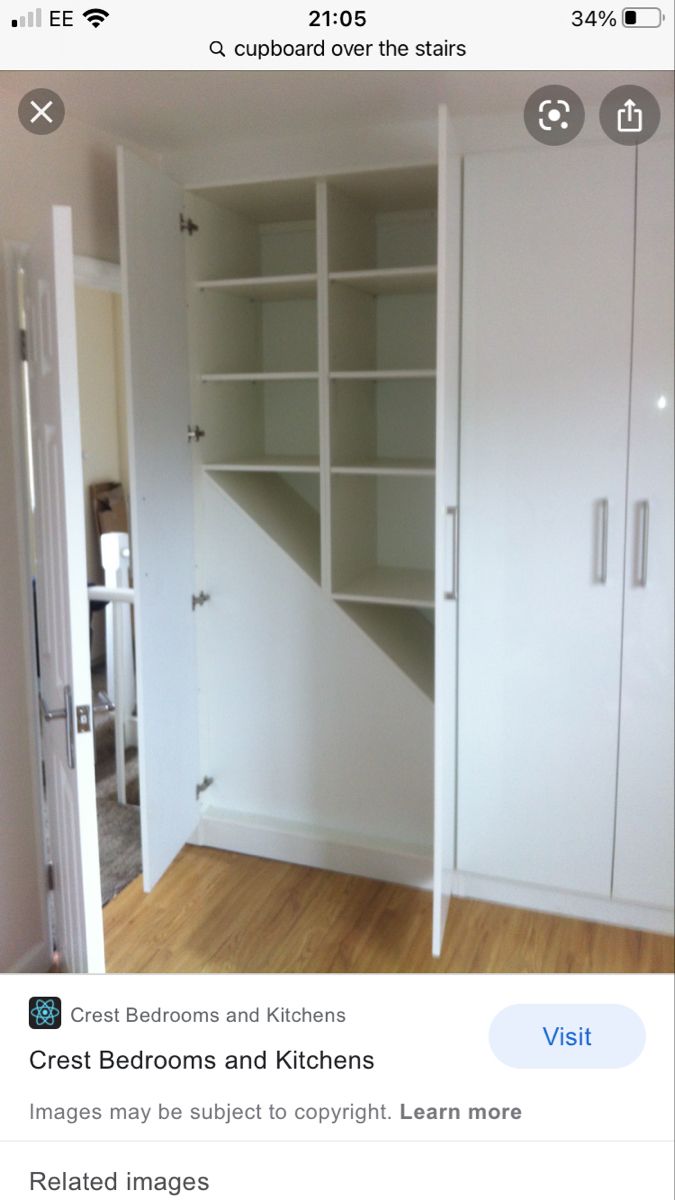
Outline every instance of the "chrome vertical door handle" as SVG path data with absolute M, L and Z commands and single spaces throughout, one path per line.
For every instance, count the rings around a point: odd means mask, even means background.
M 458 545 L 458 510 L 456 506 L 448 506 L 445 511 L 446 517 L 445 543 L 446 551 L 446 586 L 444 592 L 444 598 L 450 600 L 457 600 Z M 451 536 L 449 537 L 447 525 L 449 519 L 452 524 Z M 448 561 L 448 551 L 451 551 L 451 562 Z
M 637 506 L 638 524 L 638 539 L 636 573 L 636 585 L 643 588 L 647 586 L 649 529 L 650 507 L 648 499 L 639 502 Z
M 597 543 L 596 582 L 603 585 L 607 583 L 608 571 L 608 535 L 609 513 L 609 502 L 606 497 L 597 502 L 597 514 L 599 527 L 597 537 Z
M 56 720 L 65 720 L 66 730 L 66 749 L 67 761 L 69 768 L 74 769 L 75 763 L 74 732 L 75 734 L 73 713 L 72 688 L 68 685 L 64 689 L 64 707 L 60 709 L 50 709 L 41 694 L 39 698 L 41 714 L 44 721 L 49 722 Z

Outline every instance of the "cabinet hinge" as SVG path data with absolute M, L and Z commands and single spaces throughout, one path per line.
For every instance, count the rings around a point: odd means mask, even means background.
M 196 798 L 198 802 L 200 797 L 213 783 L 215 781 L 212 777 L 205 775 L 202 780 L 196 786 Z
M 182 212 L 180 215 L 180 223 L 179 227 L 181 232 L 187 232 L 189 236 L 198 231 L 199 227 L 190 217 L 186 217 Z
M 19 331 L 19 344 L 21 361 L 26 362 L 28 361 L 28 355 L 27 332 L 24 328 Z
M 47 890 L 50 892 L 54 891 L 55 887 L 54 864 L 49 862 L 46 866 L 46 882 Z
M 210 595 L 206 593 L 202 590 L 198 595 L 193 594 L 191 598 L 192 609 L 193 613 L 197 607 L 201 607 L 210 600 Z
M 194 426 L 188 425 L 188 442 L 199 442 L 206 434 L 204 430 L 197 425 Z

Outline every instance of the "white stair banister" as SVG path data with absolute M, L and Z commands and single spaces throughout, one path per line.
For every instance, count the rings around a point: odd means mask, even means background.
M 115 704 L 115 742 L 118 803 L 126 803 L 125 768 L 125 744 L 135 740 L 134 731 L 135 687 L 131 619 L 131 606 L 133 595 L 129 588 L 129 574 L 130 562 L 128 533 L 112 532 L 101 535 L 101 555 L 105 577 L 105 589 L 111 600 L 106 611 L 106 664 L 108 693 Z

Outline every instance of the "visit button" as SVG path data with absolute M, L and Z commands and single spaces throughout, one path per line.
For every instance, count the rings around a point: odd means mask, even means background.
M 493 1052 L 506 1065 L 519 1068 L 620 1068 L 632 1063 L 642 1052 L 646 1037 L 644 1025 L 635 1012 L 621 1005 L 525 1004 L 511 1006 L 501 1011 L 490 1026 L 490 1041 Z

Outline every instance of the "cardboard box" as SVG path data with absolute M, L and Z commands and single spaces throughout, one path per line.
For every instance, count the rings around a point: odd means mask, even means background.
M 115 482 L 104 482 L 90 485 L 90 493 L 93 510 L 95 528 L 98 536 L 104 533 L 115 532 L 129 532 L 127 507 L 122 485 Z

